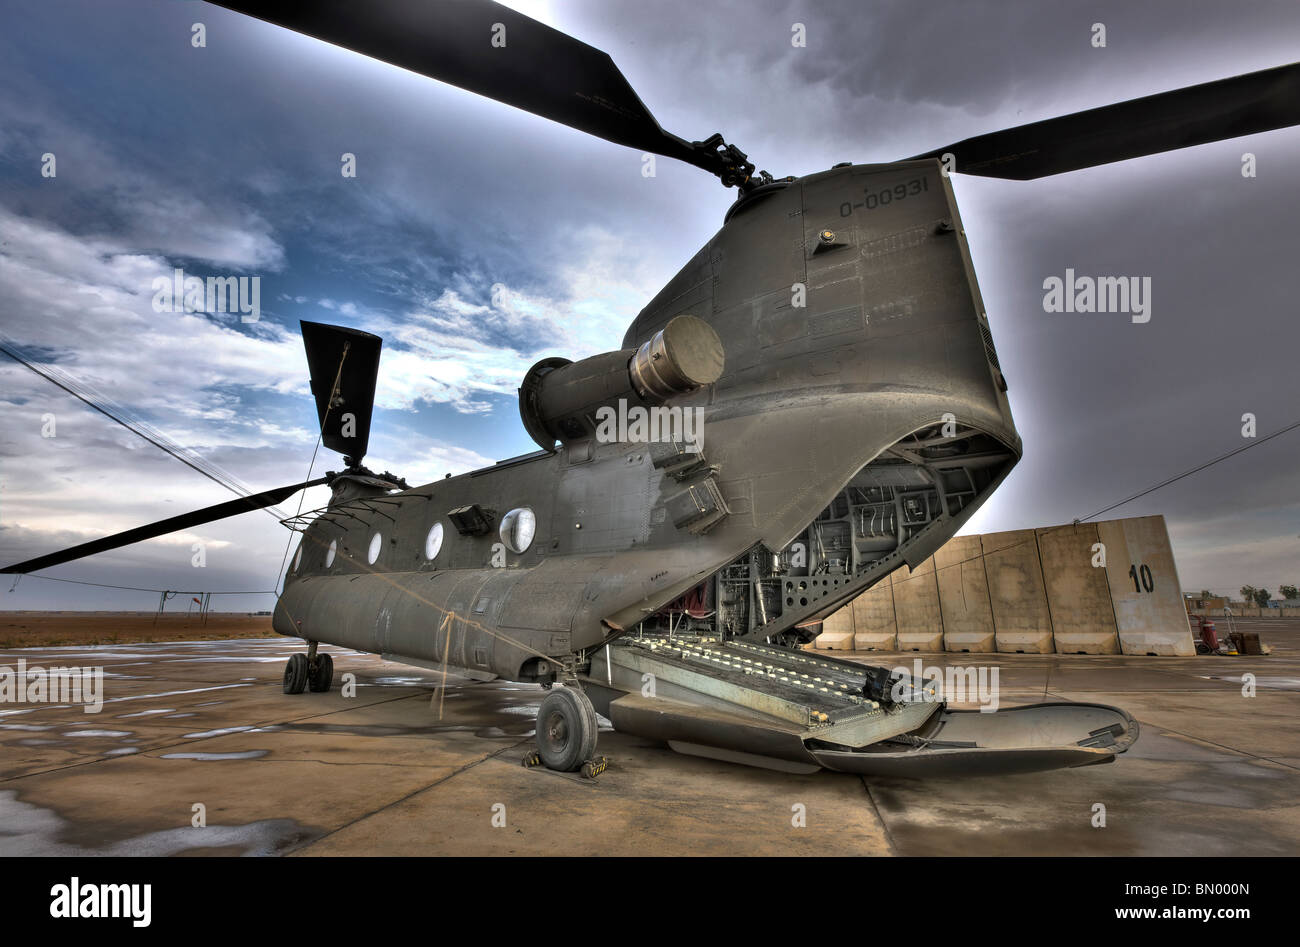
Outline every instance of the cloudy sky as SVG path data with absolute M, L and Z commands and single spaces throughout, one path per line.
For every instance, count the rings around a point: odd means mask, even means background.
M 655 178 L 642 177 L 640 155 L 445 85 L 196 1 L 0 0 L 0 332 L 258 490 L 306 479 L 316 435 L 297 320 L 331 321 L 377 332 L 386 340 L 368 465 L 423 482 L 529 450 L 514 395 L 526 367 L 545 355 L 579 358 L 617 347 L 628 321 L 717 228 L 733 196 L 703 172 L 661 158 Z M 1291 129 L 1024 183 L 959 176 L 954 181 L 1026 456 L 966 532 L 1067 523 L 1242 444 L 1242 414 L 1254 413 L 1261 436 L 1300 420 L 1296 210 L 1300 186 L 1300 131 Z M 872 2 L 518 0 L 513 7 L 609 52 L 664 127 L 691 140 L 719 130 L 777 176 L 903 157 L 986 131 L 1300 59 L 1300 5 L 1278 2 Z M 229 494 L 7 359 L 0 369 L 0 560 L 8 563 L 229 498 Z M 1300 430 L 1110 513 L 1166 515 L 1184 589 L 1300 582 Z M 255 513 L 49 570 L 48 575 L 108 584 L 204 591 L 273 589 L 288 534 L 270 515 Z M 1081 274 L 1150 276 L 1153 318 L 1043 312 L 1043 280 L 1069 267 Z M 189 275 L 260 276 L 262 318 L 252 325 L 226 314 L 154 312 L 152 281 L 179 266 Z M 158 596 L 26 579 L 0 587 L 0 608 L 150 608 Z M 270 608 L 265 595 L 223 597 L 217 608 Z M 190 566 L 193 542 L 207 543 L 207 567 Z M 340 175 L 342 153 L 357 155 L 357 177 Z M 792 24 L 806 25 L 807 48 L 791 46 Z M 1242 153 L 1256 155 L 1257 177 L 1241 176 Z M 193 23 L 206 25 L 206 48 L 191 46 Z M 1095 22 L 1106 24 L 1106 48 L 1091 46 Z M 41 176 L 44 154 L 56 155 L 56 177 Z M 325 503 L 321 488 L 303 497 L 304 510 Z M 315 472 L 342 464 L 323 451 Z

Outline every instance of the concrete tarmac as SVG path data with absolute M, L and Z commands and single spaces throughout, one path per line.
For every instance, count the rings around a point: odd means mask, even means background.
M 534 686 L 451 678 L 439 694 L 440 674 L 333 647 L 336 687 L 327 694 L 283 695 L 280 682 L 284 660 L 302 644 L 282 638 L 0 650 L 0 667 L 102 666 L 105 703 L 96 715 L 77 705 L 0 703 L 0 854 L 587 855 L 1295 855 L 1300 846 L 1300 621 L 1246 621 L 1274 649 L 1270 656 L 1175 658 L 993 654 L 858 654 L 848 658 L 892 666 L 997 666 L 1002 706 L 1046 700 L 1095 701 L 1125 707 L 1141 721 L 1141 740 L 1114 764 L 1028 775 L 919 781 L 865 779 L 826 772 L 791 775 L 679 755 L 664 746 L 602 728 L 598 751 L 611 759 L 610 769 L 595 780 L 522 767 L 543 690 Z M 355 694 L 345 697 L 338 686 L 343 673 L 355 675 Z M 1242 693 L 1246 674 L 1254 675 L 1254 697 Z

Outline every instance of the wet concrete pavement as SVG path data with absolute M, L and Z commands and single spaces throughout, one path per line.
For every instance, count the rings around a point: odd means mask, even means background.
M 1270 622 L 1261 630 L 1275 652 L 1267 657 L 1181 658 L 872 653 L 855 659 L 890 665 L 997 665 L 1002 705 L 1064 699 L 1116 704 L 1132 712 L 1143 726 L 1140 742 L 1113 765 L 1017 776 L 920 781 L 864 780 L 841 774 L 790 775 L 684 756 L 637 737 L 602 729 L 599 748 L 612 767 L 596 781 L 519 766 L 532 744 L 533 716 L 544 692 L 534 686 L 451 678 L 439 701 L 439 674 L 332 647 L 337 687 L 327 694 L 282 695 L 282 664 L 299 643 L 281 638 L 0 651 L 0 667 L 103 666 L 106 703 L 98 714 L 68 705 L 0 703 L 0 854 L 561 854 L 666 855 L 689 854 L 971 855 L 1108 854 L 1271 855 L 1300 854 L 1300 622 Z M 337 685 L 344 672 L 356 675 L 355 695 L 343 696 Z M 1243 696 L 1241 675 L 1255 674 L 1255 697 Z M 207 826 L 193 827 L 195 805 L 202 805 Z

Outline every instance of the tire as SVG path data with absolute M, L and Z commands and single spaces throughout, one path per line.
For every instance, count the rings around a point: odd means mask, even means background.
M 581 699 L 581 703 L 589 717 L 592 735 L 592 746 L 582 761 L 584 762 L 591 759 L 595 756 L 595 749 L 598 741 L 599 727 L 599 718 L 590 699 L 581 691 L 577 692 Z
M 292 655 L 288 660 L 285 667 L 283 679 L 283 693 L 288 694 L 299 694 L 303 692 L 307 684 L 309 672 L 308 661 L 304 654 L 298 653 Z
M 576 772 L 594 753 L 597 735 L 595 711 L 587 697 L 581 691 L 568 687 L 553 687 L 543 701 L 537 715 L 536 743 L 542 762 L 550 769 L 565 772 Z
M 332 687 L 333 667 L 332 657 L 325 653 L 319 653 L 314 668 L 310 668 L 308 679 L 308 686 L 311 692 L 328 692 Z

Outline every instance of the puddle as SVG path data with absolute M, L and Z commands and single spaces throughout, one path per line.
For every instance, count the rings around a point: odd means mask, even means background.
M 250 731 L 256 729 L 251 726 L 238 726 L 234 727 L 222 728 L 199 732 L 184 734 L 185 739 L 196 739 L 205 738 Z
M 117 715 L 119 719 L 150 716 L 150 715 L 169 714 L 175 714 L 175 708 L 168 709 L 155 709 L 140 711 L 132 713 Z
M 248 687 L 250 684 L 239 683 L 237 684 L 221 685 L 148 694 L 127 696 L 107 699 L 104 703 L 111 703 L 174 696 L 225 689 Z
M 202 657 L 194 656 L 172 657 L 157 663 L 190 663 L 195 664 L 218 663 L 283 663 L 287 661 L 287 656 L 275 656 L 267 657 L 248 655 L 240 656 L 214 656 Z
M 1300 689 L 1300 678 L 1290 677 L 1275 677 L 1259 675 L 1254 675 L 1254 682 L 1258 687 L 1288 689 Z M 1244 683 L 1243 677 L 1239 675 L 1200 675 L 1201 679 L 1229 683 L 1240 684 Z
M 423 685 L 429 683 L 429 678 L 421 676 L 386 676 L 375 678 L 368 683 L 385 686 L 414 686 Z
M 249 750 L 249 751 L 218 753 L 192 752 L 164 754 L 161 758 L 166 759 L 184 759 L 206 761 L 237 760 L 259 758 L 267 754 L 268 750 Z
M 127 737 L 132 735 L 132 731 L 98 730 L 81 730 L 77 731 L 64 732 L 61 736 L 68 737 Z
M 282 854 L 291 848 L 320 836 L 320 831 L 307 829 L 293 819 L 267 819 L 240 825 L 211 825 L 201 828 L 187 826 L 154 831 L 95 848 L 63 841 L 65 837 L 84 834 L 85 823 L 75 823 L 65 819 L 52 810 L 20 801 L 14 791 L 0 791 L 0 837 L 5 840 L 5 855 L 10 856 L 168 856 L 206 849 L 241 849 L 244 856 L 269 856 Z

